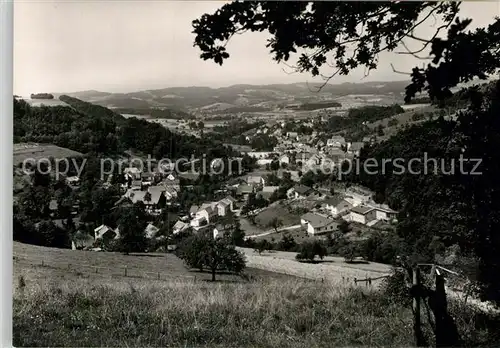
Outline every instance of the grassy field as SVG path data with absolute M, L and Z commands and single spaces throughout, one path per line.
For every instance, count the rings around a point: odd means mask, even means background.
M 157 253 L 137 254 L 124 255 L 120 253 L 84 251 L 41 247 L 14 242 L 13 254 L 14 258 L 14 277 L 21 275 L 35 277 L 42 273 L 44 277 L 48 274 L 51 279 L 77 278 L 82 279 L 110 279 L 114 281 L 121 279 L 131 281 L 135 279 L 158 280 L 209 280 L 212 276 L 207 272 L 191 271 L 185 267 L 184 262 L 172 254 Z M 253 278 L 265 278 L 290 279 L 286 275 L 259 269 L 247 268 L 245 274 Z M 240 276 L 231 274 L 218 274 L 217 279 L 223 281 L 231 281 L 238 282 L 243 280 Z
M 37 161 L 41 159 L 47 159 L 51 157 L 55 159 L 61 159 L 69 157 L 79 157 L 83 155 L 79 152 L 49 144 L 41 144 L 37 146 L 24 148 L 23 144 L 14 144 L 13 159 L 13 164 L 16 165 L 23 163 L 24 160 L 29 159 L 33 159 Z
M 414 346 L 411 309 L 395 303 L 391 298 L 366 287 L 338 287 L 327 281 L 321 282 L 283 276 L 272 277 L 272 272 L 259 273 L 263 276 L 244 282 L 221 281 L 207 282 L 179 277 L 157 280 L 98 273 L 82 274 L 73 269 L 55 268 L 14 261 L 13 332 L 14 346 L 114 347 L 119 346 L 159 347 L 164 346 L 249 347 L 293 347 L 376 346 Z M 450 309 L 457 322 L 460 334 L 467 340 L 466 346 L 498 347 L 499 339 L 493 340 L 497 331 L 481 328 L 471 313 L 457 307 L 457 302 L 449 301 Z M 150 270 L 155 261 L 141 261 L 139 256 L 126 256 L 93 252 L 88 261 L 121 265 L 119 258 L 144 270 Z M 36 263 L 43 254 L 61 263 L 72 254 L 75 261 L 79 259 L 79 253 L 33 248 L 15 243 L 14 253 L 21 251 L 39 253 L 34 259 Z M 163 260 L 167 270 L 174 274 L 185 272 L 169 254 L 170 261 Z M 274 255 L 266 258 L 276 265 Z M 424 327 L 424 331 L 429 335 L 429 327 Z
M 252 249 L 246 248 L 238 248 L 246 254 L 247 264 L 249 267 L 281 273 L 313 280 L 323 281 L 338 289 L 345 288 L 350 288 L 354 286 L 365 286 L 364 283 L 356 283 L 353 279 L 365 279 L 369 278 L 376 279 L 372 284 L 374 289 L 378 287 L 382 284 L 383 277 L 391 274 L 391 266 L 372 262 L 357 264 L 351 263 L 346 263 L 343 257 L 327 256 L 322 260 L 316 263 L 299 262 L 295 258 L 297 252 L 267 251 L 259 254 Z
M 262 227 L 268 227 L 269 222 L 275 217 L 279 218 L 282 222 L 284 226 L 289 226 L 301 223 L 300 222 L 300 217 L 296 214 L 291 213 L 286 206 L 277 203 L 270 206 L 261 212 L 256 216 L 255 220 L 258 225 Z
M 13 306 L 14 346 L 63 346 L 67 347 L 114 346 L 134 346 L 147 347 L 170 346 L 249 347 L 324 347 L 357 345 L 370 346 L 410 346 L 412 342 L 410 311 L 389 302 L 381 296 L 371 292 L 365 294 L 360 290 L 340 291 L 324 284 L 312 283 L 299 280 L 253 282 L 245 284 L 174 281 L 133 283 L 123 282 L 103 283 L 97 280 L 66 279 L 51 283 L 34 281 L 28 278 L 24 287 L 16 289 Z

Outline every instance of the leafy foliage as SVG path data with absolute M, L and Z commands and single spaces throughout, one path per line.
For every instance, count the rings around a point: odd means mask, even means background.
M 396 2 L 365 2 L 361 4 L 330 2 L 285 2 L 271 3 L 255 1 L 251 2 L 224 4 L 215 14 L 206 14 L 193 21 L 195 44 L 202 52 L 200 57 L 206 60 L 210 59 L 220 65 L 230 56 L 226 49 L 226 42 L 235 35 L 250 31 L 269 31 L 272 36 L 267 45 L 276 62 L 290 61 L 291 56 L 301 50 L 306 51 L 299 56 L 295 69 L 302 72 L 309 72 L 314 76 L 321 75 L 327 81 L 339 74 L 346 75 L 355 68 L 363 67 L 369 71 L 377 68 L 379 54 L 384 51 L 393 51 L 408 38 L 421 42 L 422 47 L 414 51 L 407 50 L 403 53 L 415 55 L 430 46 L 432 61 L 424 68 L 413 68 L 412 81 L 405 92 L 407 102 L 419 92 L 426 91 L 431 99 L 441 100 L 451 96 L 450 89 L 459 83 L 470 81 L 475 77 L 484 79 L 498 69 L 500 62 L 499 52 L 500 19 L 496 19 L 490 26 L 472 31 L 465 31 L 472 20 L 458 18 L 460 7 L 458 2 L 435 3 L 431 2 L 410 3 Z M 433 18 L 442 23 L 430 38 L 418 38 L 413 31 Z M 321 70 L 325 65 L 334 66 L 333 72 L 322 74 Z M 442 30 L 447 30 L 447 38 L 436 37 Z
M 302 261 L 310 261 L 310 262 L 314 261 L 315 257 L 318 256 L 321 260 L 327 255 L 327 251 L 325 246 L 321 242 L 316 240 L 317 241 L 307 241 L 301 244 L 299 248 L 299 251 L 296 256 L 296 259 Z
M 245 260 L 244 255 L 222 239 L 215 239 L 201 235 L 197 235 L 187 239 L 181 246 L 181 257 L 189 267 L 201 270 L 208 268 L 212 274 L 212 281 L 215 281 L 216 272 L 225 270 L 231 272 L 240 273 L 245 267 Z
M 148 242 L 145 234 L 146 222 L 144 210 L 140 205 L 134 205 L 133 207 L 128 209 L 125 213 L 119 220 L 119 230 L 120 236 L 118 244 L 118 250 L 125 253 L 136 252 L 144 252 L 148 246 Z

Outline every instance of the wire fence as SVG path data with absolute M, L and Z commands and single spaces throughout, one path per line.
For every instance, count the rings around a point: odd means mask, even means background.
M 106 267 L 90 263 L 80 262 L 74 262 L 69 260 L 50 258 L 29 254 L 14 253 L 13 258 L 14 263 L 19 265 L 43 267 L 94 276 L 103 277 L 136 278 L 142 279 L 163 281 L 172 280 L 187 280 L 196 281 L 197 275 L 185 275 L 172 273 L 147 271 L 142 267 L 123 265 L 114 265 L 111 267 Z M 310 281 L 320 282 L 335 283 L 334 285 L 353 286 L 363 286 L 370 287 L 379 285 L 381 280 L 391 276 L 386 274 L 369 278 L 368 274 L 363 278 L 357 278 L 350 274 L 347 274 L 335 272 L 335 278 L 326 272 L 323 274 L 314 276 L 308 272 L 286 272 L 282 269 L 274 269 L 274 267 L 267 265 L 264 270 L 270 271 L 300 278 Z M 253 265 L 253 268 L 262 268 L 261 265 Z M 199 275 L 198 280 L 204 279 Z
M 26 265 L 44 267 L 69 271 L 79 273 L 90 274 L 100 276 L 125 277 L 146 279 L 153 280 L 170 280 L 175 279 L 196 280 L 196 276 L 175 274 L 162 272 L 156 272 L 146 271 L 142 268 L 124 266 L 107 267 L 99 266 L 88 263 L 59 261 L 31 255 L 19 254 L 13 254 L 13 262 L 22 265 Z

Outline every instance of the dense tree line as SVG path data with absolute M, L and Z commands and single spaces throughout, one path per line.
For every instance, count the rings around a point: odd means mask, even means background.
M 500 269 L 500 240 L 498 235 L 500 203 L 498 192 L 500 188 L 495 178 L 500 174 L 500 158 L 497 150 L 500 145 L 500 122 L 496 116 L 500 109 L 500 85 L 495 83 L 481 89 L 473 88 L 469 91 L 472 104 L 467 110 L 459 113 L 457 122 L 440 118 L 407 128 L 381 144 L 363 149 L 361 153 L 361 169 L 366 161 L 372 162 L 369 172 L 361 171 L 359 176 L 347 177 L 375 190 L 378 200 L 386 202 L 400 211 L 397 233 L 400 238 L 400 251 L 418 261 L 434 261 L 436 255 L 451 247 L 458 246 L 462 255 L 478 255 L 479 260 L 477 277 L 485 287 L 484 292 L 489 298 L 500 299 L 500 284 L 495 275 Z M 383 168 L 383 159 L 393 160 Z M 393 159 L 402 159 L 398 163 Z
M 125 118 L 109 109 L 67 96 L 61 96 L 60 99 L 72 106 L 38 107 L 32 107 L 23 100 L 14 100 L 14 138 L 16 142 L 33 141 L 41 143 L 51 143 L 81 152 L 108 155 L 118 154 L 131 149 L 150 155 L 155 158 L 169 158 L 174 159 L 182 157 L 199 156 L 206 154 L 208 159 L 227 157 L 231 152 L 222 145 L 218 145 L 206 138 L 200 139 L 175 133 L 158 124 L 135 118 Z
M 143 115 L 147 115 L 153 118 L 174 119 L 184 120 L 191 119 L 195 119 L 195 116 L 186 112 L 180 110 L 176 110 L 165 108 L 135 108 L 137 109 L 131 108 L 117 108 L 112 110 L 120 114 Z
M 304 111 L 312 111 L 325 108 L 337 107 L 341 107 L 343 105 L 338 102 L 331 101 L 329 102 L 307 103 L 301 104 L 297 106 L 293 107 L 287 107 L 295 110 Z
M 48 93 L 39 93 L 35 94 L 31 94 L 30 97 L 32 99 L 54 99 L 54 96 L 52 94 Z

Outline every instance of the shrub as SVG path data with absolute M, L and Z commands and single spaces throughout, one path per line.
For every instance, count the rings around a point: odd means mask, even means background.
M 296 255 L 296 259 L 300 261 L 310 261 L 310 262 L 314 261 L 316 255 L 322 260 L 327 254 L 327 250 L 325 246 L 319 241 L 314 241 L 310 242 L 306 242 L 301 244 L 298 254 Z
M 343 220 L 342 221 L 338 226 L 339 231 L 340 231 L 345 234 L 351 231 L 350 225 L 347 221 Z
M 261 240 L 255 243 L 255 248 L 254 250 L 258 252 L 260 255 L 263 251 L 267 250 L 269 251 L 273 250 L 273 245 L 268 241 L 264 239 Z
M 405 271 L 395 269 L 391 275 L 383 280 L 381 288 L 385 295 L 393 301 L 400 304 L 407 306 L 411 305 L 412 299 L 409 289 L 406 284 L 406 275 Z
M 297 244 L 294 239 L 293 237 L 288 234 L 284 234 L 282 238 L 278 244 L 278 250 L 286 251 L 290 251 L 296 248 Z
M 351 243 L 349 244 L 348 244 L 339 249 L 339 252 L 340 256 L 344 257 L 345 261 L 348 262 L 352 262 L 357 255 L 358 253 L 357 247 L 353 244 Z

